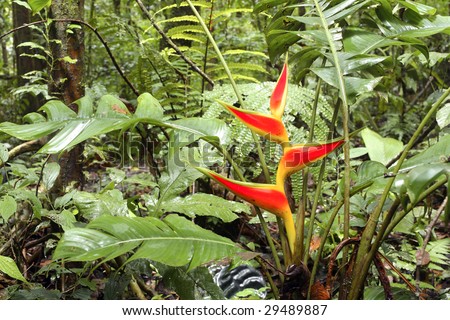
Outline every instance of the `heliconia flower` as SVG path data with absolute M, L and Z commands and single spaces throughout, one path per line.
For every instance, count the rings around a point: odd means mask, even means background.
M 270 212 L 282 218 L 284 222 L 289 243 L 291 250 L 293 251 L 295 239 L 295 228 L 291 210 L 287 199 L 285 195 L 283 185 L 264 184 L 256 183 L 242 182 L 226 178 L 215 172 L 210 170 L 197 167 L 198 170 L 207 176 L 213 179 L 242 199 L 254 205 Z
M 312 143 L 289 146 L 284 149 L 284 153 L 279 162 L 276 179 L 277 185 L 283 184 L 286 177 L 302 169 L 308 165 L 323 158 L 344 143 L 344 139 L 340 139 L 324 144 L 312 144 Z
M 288 67 L 287 63 L 285 63 L 276 85 L 274 89 L 270 98 L 270 108 L 272 115 L 281 120 L 284 110 L 286 103 L 287 94 L 288 86 Z
M 275 142 L 281 144 L 289 141 L 288 135 L 284 125 L 281 120 L 271 115 L 266 115 L 261 113 L 237 108 L 220 101 L 217 101 L 224 107 L 237 118 L 254 132 Z

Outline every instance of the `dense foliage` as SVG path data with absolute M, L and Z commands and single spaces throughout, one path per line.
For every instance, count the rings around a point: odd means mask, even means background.
M 233 295 L 234 299 L 448 299 L 450 294 L 449 180 L 450 174 L 450 60 L 450 18 L 445 1 L 340 0 L 259 0 L 141 1 L 71 0 L 73 13 L 61 15 L 56 8 L 58 1 L 16 1 L 0 3 L 0 100 L 0 172 L 0 298 L 5 299 L 221 299 L 228 295 L 212 271 L 215 267 L 248 265 L 260 272 L 266 287 Z M 288 146 L 259 135 L 228 111 L 234 106 L 253 115 L 269 114 L 269 102 L 285 62 L 289 68 L 286 105 L 282 118 L 290 146 L 313 146 L 331 141 L 344 141 L 343 146 L 287 177 L 280 186 L 276 174 Z M 210 169 L 237 185 L 282 188 L 294 215 L 296 238 L 284 228 L 288 220 L 259 208 L 256 197 L 238 197 L 206 170 Z M 68 55 L 57 56 L 66 43 L 56 27 L 62 26 L 68 41 L 81 41 Z M 83 95 L 70 100 L 63 88 L 74 83 L 82 88 Z

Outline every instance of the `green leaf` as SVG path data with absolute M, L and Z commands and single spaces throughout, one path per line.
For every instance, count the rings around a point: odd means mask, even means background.
M 19 280 L 23 282 L 27 282 L 27 281 L 23 276 L 17 266 L 14 260 L 9 257 L 3 256 L 0 255 L 0 272 L 4 273 L 12 278 Z
M 145 218 L 137 217 L 124 217 L 102 216 L 94 220 L 85 228 L 74 228 L 67 231 L 60 240 L 54 254 L 55 260 L 64 258 L 73 261 L 90 261 L 102 258 L 112 259 L 124 253 L 137 249 L 127 261 L 131 261 L 140 258 L 148 258 L 172 266 L 181 266 L 189 264 L 188 271 L 202 264 L 216 259 L 220 259 L 235 254 L 238 250 L 235 244 L 230 240 L 198 226 L 186 219 L 175 215 L 169 215 L 163 220 L 150 217 Z
M 17 0 L 13 0 L 13 3 L 15 3 L 26 8 L 27 9 L 31 11 L 31 8 L 29 4 L 25 1 Z
M 52 1 L 50 0 L 28 0 L 28 3 L 32 10 L 33 14 L 37 13 L 38 12 L 47 7 L 50 7 Z
M 408 44 L 399 40 L 390 39 L 376 33 L 371 32 L 364 29 L 354 28 L 349 28 L 344 31 L 344 37 L 343 41 L 344 47 L 346 52 L 350 52 L 354 53 L 365 54 L 369 53 L 376 49 L 396 45 L 404 45 Z
M 181 130 L 186 133 L 191 135 L 182 134 L 181 140 L 185 139 L 185 144 L 181 145 L 180 143 L 179 147 L 192 143 L 201 138 L 209 142 L 214 143 L 219 143 L 224 146 L 230 142 L 230 132 L 228 126 L 222 120 L 216 119 L 190 118 L 185 118 L 178 120 L 168 122 L 171 126 L 173 128 Z
M 165 286 L 175 291 L 179 295 L 181 299 L 189 299 L 187 300 L 199 299 L 199 291 L 203 291 L 203 295 L 208 294 L 210 299 L 222 300 L 225 299 L 223 292 L 214 282 L 211 274 L 207 268 L 201 266 L 191 271 L 187 272 L 185 267 L 173 267 L 165 265 L 159 263 L 155 263 L 159 274 L 161 275 Z
M 159 181 L 160 192 L 159 193 L 159 199 L 154 209 L 156 214 L 161 214 L 160 210 L 163 203 L 167 202 L 173 199 L 188 188 L 197 179 L 203 175 L 197 170 L 185 164 L 178 164 L 172 161 L 169 164 L 169 168 L 168 173 L 163 173 Z
M 149 118 L 157 120 L 163 120 L 163 110 L 158 100 L 153 97 L 150 93 L 142 93 L 137 99 L 137 106 L 135 114 L 135 117 L 142 118 Z
M 162 205 L 163 211 L 168 212 L 176 212 L 184 214 L 192 218 L 196 216 L 209 216 L 218 218 L 225 222 L 231 222 L 239 217 L 233 212 L 241 212 L 250 213 L 249 207 L 243 203 L 228 201 L 224 199 L 210 194 L 197 193 L 184 197 L 178 197 L 166 202 Z
M 361 131 L 361 135 L 364 141 L 366 147 L 368 151 L 370 159 L 374 161 L 377 161 L 385 165 L 391 160 L 399 154 L 403 149 L 403 142 L 399 141 L 392 138 L 383 138 L 377 133 L 367 128 Z
M 73 201 L 75 205 L 83 216 L 84 217 L 90 220 L 98 217 L 104 215 L 124 216 L 128 215 L 127 201 L 123 199 L 123 194 L 118 190 L 115 189 L 111 190 L 107 190 L 106 192 L 97 194 L 83 191 L 80 191 L 74 194 Z
M 359 166 L 358 171 L 358 176 L 357 183 L 360 184 L 370 181 L 377 178 L 383 177 L 385 172 L 387 171 L 385 166 L 381 163 L 376 161 L 365 161 Z
M 16 200 L 12 197 L 8 195 L 4 195 L 0 201 L 0 214 L 5 221 L 7 221 L 17 210 L 17 205 Z
M 405 180 L 405 184 L 407 191 L 412 203 L 416 203 L 417 199 L 424 190 L 441 175 L 444 174 L 450 175 L 450 163 L 442 163 L 440 164 L 436 164 L 432 166 L 426 165 L 419 166 L 412 169 L 406 176 Z
M 38 111 L 44 111 L 47 115 L 47 119 L 52 122 L 66 120 L 74 118 L 78 115 L 71 109 L 62 102 L 58 100 L 51 100 L 44 104 Z
M 253 10 L 255 14 L 256 13 L 260 13 L 260 12 L 268 10 L 274 7 L 279 5 L 284 4 L 290 1 L 291 0 L 261 0 L 263 1 L 258 1 Z
M 0 166 L 1 166 L 8 161 L 9 157 L 9 154 L 8 149 L 5 144 L 1 143 L 0 144 Z
M 27 124 L 19 125 L 14 123 L 6 122 L 0 123 L 0 131 L 17 138 L 23 140 L 32 140 L 40 138 L 48 135 L 65 126 L 63 121 L 57 121 L 55 122 L 46 122 L 31 124 Z
M 436 120 L 440 128 L 442 129 L 450 124 L 450 103 L 446 103 L 442 108 L 438 110 L 436 116 Z
M 410 9 L 421 15 L 432 15 L 436 14 L 437 9 L 433 7 L 423 4 L 409 0 L 405 0 L 407 1 L 400 1 L 398 2 L 406 8 Z
M 430 166 L 430 165 L 439 164 L 447 160 L 450 153 L 450 135 L 445 135 L 439 139 L 439 141 L 433 144 L 427 149 L 405 161 L 402 166 L 402 169 L 405 170 L 410 169 L 414 167 L 426 164 Z
M 53 186 L 60 172 L 60 168 L 59 164 L 55 162 L 51 162 L 46 164 L 43 170 L 43 178 L 42 178 L 44 185 L 47 190 L 50 190 Z
M 66 231 L 74 227 L 75 223 L 77 222 L 75 217 L 73 213 L 68 210 L 64 210 L 59 213 L 54 212 L 56 211 L 44 212 L 42 215 L 46 217 L 62 227 L 64 231 Z
M 53 133 L 61 129 L 50 141 L 39 150 L 40 153 L 47 153 L 54 154 L 70 148 L 90 138 L 117 130 L 125 130 L 133 127 L 139 122 L 188 132 L 188 141 L 193 142 L 199 139 L 203 139 L 209 142 L 217 144 L 222 143 L 227 143 L 229 138 L 229 130 L 226 124 L 218 119 L 188 118 L 172 121 L 163 122 L 149 117 L 161 117 L 160 111 L 149 110 L 149 108 L 158 109 L 157 102 L 152 100 L 151 96 L 143 94 L 136 115 L 131 115 L 123 102 L 119 99 L 111 95 L 105 95 L 100 98 L 95 114 L 93 114 L 92 101 L 90 97 L 83 97 L 75 102 L 79 107 L 78 115 L 60 101 L 49 101 L 39 109 L 47 114 L 47 121 L 36 114 L 28 120 L 39 120 L 35 123 L 19 125 L 14 123 L 6 122 L 0 124 L 0 131 L 23 140 L 34 140 Z
M 344 76 L 344 82 L 346 91 L 348 95 L 358 95 L 367 92 L 373 91 L 374 89 L 382 79 L 382 77 L 367 79 L 356 77 Z M 334 67 L 329 67 L 325 68 L 309 68 L 313 72 L 323 80 L 330 85 L 336 88 L 339 88 L 339 85 L 336 74 L 336 71 Z

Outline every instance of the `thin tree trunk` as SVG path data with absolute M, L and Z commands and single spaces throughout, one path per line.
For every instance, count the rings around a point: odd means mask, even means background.
M 17 79 L 17 86 L 24 86 L 28 84 L 28 80 L 23 78 L 22 76 L 31 71 L 39 70 L 43 70 L 47 67 L 45 61 L 27 56 L 23 56 L 23 54 L 27 54 L 42 53 L 40 52 L 34 52 L 27 47 L 18 47 L 19 44 L 27 42 L 39 42 L 41 41 L 30 29 L 26 28 L 27 29 L 22 29 L 14 33 L 13 38 L 15 53 L 15 64 Z M 36 111 L 43 103 L 43 97 L 38 97 L 30 93 L 28 94 L 24 94 L 17 102 L 17 106 L 21 109 L 20 112 L 24 114 Z M 24 7 L 15 3 L 12 3 L 13 21 L 13 27 L 15 28 L 23 25 L 32 22 L 32 19 L 30 11 Z
M 50 29 L 50 35 L 53 40 L 51 44 L 51 49 L 54 60 L 54 64 L 51 71 L 51 80 L 49 84 L 49 94 L 56 96 L 77 113 L 77 105 L 72 103 L 84 95 L 84 33 L 82 28 L 70 28 L 70 23 L 54 22 Z M 77 185 L 82 187 L 83 183 L 82 162 L 81 163 L 83 148 L 82 144 L 77 146 L 59 156 L 57 160 L 61 168 L 61 172 L 52 191 L 52 196 L 58 196 L 64 193 L 66 188 L 71 182 L 75 181 Z M 53 0 L 51 6 L 50 17 L 56 19 L 83 19 L 84 0 Z

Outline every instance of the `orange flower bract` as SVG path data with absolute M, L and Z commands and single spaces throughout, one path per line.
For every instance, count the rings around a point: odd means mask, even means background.
M 275 142 L 280 144 L 288 141 L 289 140 L 284 124 L 277 118 L 271 115 L 267 115 L 257 112 L 246 110 L 240 109 L 219 101 L 227 110 L 235 116 L 243 123 L 247 126 L 254 132 Z

